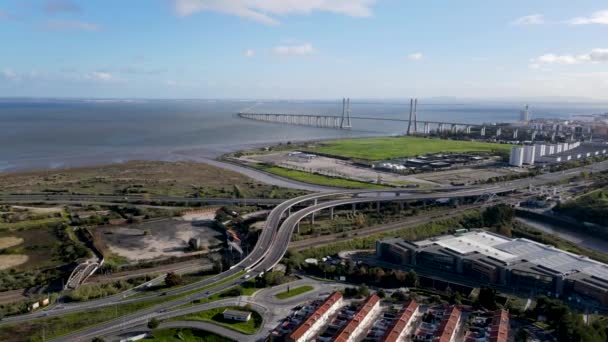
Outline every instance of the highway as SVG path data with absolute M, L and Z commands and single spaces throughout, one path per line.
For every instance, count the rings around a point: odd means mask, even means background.
M 571 170 L 541 175 L 533 178 L 516 180 L 509 182 L 477 186 L 428 189 L 355 190 L 347 190 L 326 192 L 306 195 L 284 201 L 274 208 L 269 214 L 254 250 L 244 259 L 229 270 L 210 278 L 168 292 L 167 296 L 183 293 L 205 287 L 234 276 L 244 270 L 251 278 L 273 268 L 282 258 L 286 251 L 293 231 L 300 220 L 317 211 L 341 205 L 396 201 L 408 201 L 428 199 L 474 197 L 483 195 L 504 193 L 534 185 L 546 184 L 559 181 L 577 175 L 583 170 L 595 172 L 608 169 L 608 161 Z M 203 298 L 245 281 L 243 276 L 225 282 L 206 292 L 201 291 L 184 297 L 168 301 L 123 317 L 58 338 L 57 341 L 75 341 L 85 337 L 97 336 L 110 334 L 125 328 L 124 322 L 133 327 L 142 324 L 149 314 L 166 310 L 188 303 L 196 299 Z M 103 299 L 80 304 L 76 306 L 63 308 L 31 314 L 6 318 L 1 324 L 24 321 L 42 317 L 55 316 L 99 307 L 153 299 L 161 296 L 157 294 L 133 298 Z M 312 205 L 290 214 L 292 207 L 312 202 Z M 282 222 L 284 216 L 288 217 Z

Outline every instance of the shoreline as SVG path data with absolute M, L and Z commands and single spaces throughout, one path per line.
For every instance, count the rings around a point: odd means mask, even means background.
M 196 146 L 167 147 L 155 148 L 150 147 L 132 152 L 119 153 L 107 151 L 101 151 L 97 153 L 66 156 L 58 158 L 40 158 L 30 159 L 24 158 L 17 162 L 13 161 L 0 161 L 0 176 L 25 172 L 57 171 L 83 167 L 91 167 L 125 163 L 131 161 L 150 161 L 171 162 L 188 161 L 204 163 L 211 165 L 221 162 L 217 159 L 223 155 L 243 150 L 257 149 L 289 142 L 294 143 L 309 143 L 341 139 L 345 137 L 332 137 L 334 138 L 279 140 L 260 142 L 254 142 L 225 145 L 217 145 L 211 144 Z M 393 136 L 389 134 L 385 135 L 376 134 L 372 135 L 362 134 L 348 138 L 380 137 Z

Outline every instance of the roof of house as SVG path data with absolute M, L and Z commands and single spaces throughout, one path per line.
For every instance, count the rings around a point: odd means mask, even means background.
M 373 294 L 367 298 L 365 302 L 362 306 L 344 328 L 340 332 L 334 341 L 337 342 L 346 342 L 351 336 L 357 328 L 380 300 L 380 299 L 377 295 Z
M 449 342 L 457 329 L 458 323 L 460 319 L 461 314 L 461 310 L 456 306 L 452 306 L 449 313 L 443 319 L 440 325 L 435 334 L 434 341 L 443 342 Z
M 500 309 L 495 312 L 493 317 L 492 324 L 490 332 L 490 342 L 507 342 L 508 340 L 510 325 L 510 321 L 509 314 L 507 311 Z
M 403 311 L 401 315 L 388 333 L 385 335 L 384 342 L 397 342 L 399 338 L 402 334 L 404 330 L 410 322 L 414 316 L 420 304 L 413 300 L 409 302 L 409 303 Z
M 292 340 L 297 340 L 301 338 L 306 332 L 308 330 L 330 310 L 342 297 L 342 294 L 337 291 L 328 296 L 325 300 L 305 321 L 288 336 Z

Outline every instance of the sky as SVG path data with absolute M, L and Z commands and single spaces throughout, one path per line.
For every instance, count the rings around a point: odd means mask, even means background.
M 469 0 L 111 0 L 0 0 L 0 97 L 191 98 L 301 99 L 360 98 L 458 97 L 465 98 L 580 97 L 608 101 L 608 2 L 604 0 L 515 0 L 503 1 Z

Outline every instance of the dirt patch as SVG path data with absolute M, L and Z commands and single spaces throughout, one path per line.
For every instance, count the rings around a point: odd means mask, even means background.
M 140 224 L 118 227 L 103 227 L 97 228 L 98 233 L 96 235 L 110 252 L 134 261 L 176 256 L 184 256 L 194 253 L 188 249 L 188 241 L 192 238 L 200 238 L 202 249 L 208 251 L 222 242 L 224 234 L 199 221 L 188 222 L 183 220 L 173 219 L 168 219 Z
M 39 207 L 19 206 L 12 206 L 12 208 L 19 210 L 25 210 L 29 211 L 33 213 L 43 214 L 60 213 L 63 211 L 63 207 Z
M 8 236 L 10 237 L 0 237 L 0 249 L 3 249 L 19 245 L 23 243 L 25 239 L 12 236 Z
M 16 255 L 0 255 L 0 270 L 4 270 L 12 268 L 16 266 L 22 265 L 28 261 L 29 257 L 26 255 L 14 254 Z

